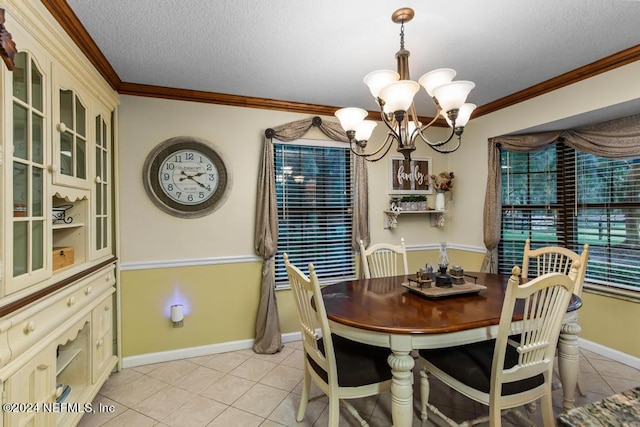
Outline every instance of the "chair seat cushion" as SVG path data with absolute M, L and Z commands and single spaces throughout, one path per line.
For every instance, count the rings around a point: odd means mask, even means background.
M 420 355 L 432 364 L 457 380 L 482 392 L 489 393 L 491 380 L 491 372 L 495 343 L 495 339 L 456 347 L 431 350 L 419 350 Z M 502 389 L 502 395 L 511 395 L 534 388 L 544 383 L 544 377 L 541 373 L 533 377 L 510 383 L 504 383 Z M 508 369 L 516 365 L 518 361 L 518 354 L 514 346 L 508 345 L 503 369 Z
M 391 369 L 388 364 L 387 359 L 391 352 L 388 348 L 384 348 L 360 343 L 332 334 L 332 338 L 336 359 L 338 383 L 339 387 L 356 387 L 386 381 L 391 379 Z M 328 383 L 328 374 L 309 357 L 307 357 L 308 361 L 316 373 Z M 319 347 L 324 355 L 324 346 L 323 337 L 319 341 Z

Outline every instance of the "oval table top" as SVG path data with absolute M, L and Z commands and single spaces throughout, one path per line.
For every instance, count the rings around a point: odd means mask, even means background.
M 380 278 L 348 280 L 324 287 L 322 292 L 328 319 L 335 322 L 362 329 L 390 334 L 438 334 L 455 332 L 499 324 L 502 307 L 509 275 L 469 272 L 468 275 L 477 277 L 476 283 L 488 287 L 477 294 L 461 295 L 432 299 L 412 292 L 401 285 L 412 275 Z M 581 299 L 573 294 L 569 307 L 568 312 L 576 310 L 582 305 Z M 521 318 L 522 306 L 516 313 L 513 319 Z

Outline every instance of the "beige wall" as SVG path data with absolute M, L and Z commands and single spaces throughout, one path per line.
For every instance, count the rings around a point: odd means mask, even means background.
M 257 305 L 255 298 L 260 278 L 260 263 L 254 251 L 253 243 L 257 180 L 264 129 L 308 117 L 307 115 L 128 96 L 122 96 L 119 108 L 119 189 L 120 241 L 123 355 L 128 356 L 253 338 Z M 233 178 L 232 190 L 224 205 L 212 214 L 198 219 L 182 219 L 173 217 L 157 209 L 147 196 L 142 183 L 142 169 L 145 158 L 155 146 L 166 139 L 183 135 L 195 136 L 209 141 L 218 147 L 229 163 Z M 432 245 L 446 238 L 446 229 L 430 228 L 428 216 L 404 216 L 397 230 L 383 230 L 383 210 L 389 206 L 387 163 L 386 159 L 370 166 L 371 229 L 372 241 L 398 242 L 404 236 L 408 246 Z M 167 308 L 175 301 L 175 291 L 184 297 L 191 307 L 183 328 L 174 329 L 167 320 Z M 297 332 L 297 319 L 287 290 L 278 293 L 283 332 Z M 434 170 L 448 169 L 448 158 L 435 156 L 425 147 L 421 147 L 415 155 L 433 158 Z M 227 322 L 210 322 L 212 312 L 228 313 Z M 327 139 L 315 128 L 306 136 L 313 139 Z M 245 301 L 235 312 L 227 309 L 238 301 Z M 416 268 L 429 261 L 416 259 Z M 384 134 L 384 129 L 377 129 L 378 139 Z M 439 136 L 444 132 L 436 129 L 434 135 Z M 210 333 L 215 328 L 223 329 L 218 333 Z
M 253 239 L 257 177 L 264 129 L 308 117 L 308 115 L 127 96 L 122 96 L 119 111 L 119 144 L 120 240 L 123 355 L 128 356 L 253 338 L 261 262 L 254 256 Z M 640 61 L 529 101 L 473 120 L 465 133 L 462 150 L 447 156 L 440 155 L 423 146 L 416 152 L 417 156 L 432 157 L 435 171 L 453 170 L 456 174 L 455 187 L 447 207 L 447 225 L 441 229 L 430 226 L 428 217 L 417 215 L 401 217 L 397 230 L 384 230 L 382 212 L 388 205 L 388 159 L 369 166 L 371 241 L 399 242 L 403 236 L 409 248 L 410 271 L 437 259 L 436 243 L 445 241 L 454 247 L 449 252 L 452 263 L 461 265 L 468 271 L 478 269 L 482 258 L 482 210 L 486 180 L 487 138 L 527 128 L 640 97 L 640 89 L 624 84 L 640 75 Z M 218 146 L 229 162 L 233 177 L 233 187 L 225 204 L 211 215 L 198 219 L 177 219 L 158 210 L 146 196 L 141 179 L 143 161 L 153 147 L 168 138 L 181 135 L 198 136 Z M 627 347 L 624 329 L 603 326 L 608 322 L 625 321 L 625 313 L 637 313 L 638 304 L 610 300 L 612 312 L 597 310 L 589 295 L 582 310 L 583 337 L 638 357 L 640 350 Z M 191 307 L 183 328 L 172 328 L 166 317 L 166 311 L 178 291 Z M 283 333 L 297 331 L 295 311 L 288 291 L 280 291 L 277 296 Z M 323 138 L 315 129 L 310 138 Z M 385 132 L 380 125 L 375 135 L 380 136 Z
M 450 155 L 449 162 L 454 165 L 457 173 L 454 195 L 454 203 L 450 206 L 453 213 L 447 231 L 449 240 L 475 246 L 483 246 L 482 221 L 482 207 L 484 202 L 487 174 L 487 142 L 488 138 L 505 134 L 514 133 L 533 127 L 640 98 L 640 85 L 629 85 L 628 82 L 636 81 L 640 71 L 640 61 L 628 65 L 577 83 L 547 94 L 472 120 L 464 135 L 464 148 Z

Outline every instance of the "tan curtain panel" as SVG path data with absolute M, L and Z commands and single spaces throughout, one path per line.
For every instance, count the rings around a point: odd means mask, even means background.
M 366 164 L 367 162 L 364 157 L 355 156 L 354 161 L 354 187 L 353 223 L 352 242 L 352 247 L 354 251 L 359 251 L 359 241 L 362 240 L 367 248 L 370 243 L 369 205 L 368 202 L 368 173 Z M 359 153 L 365 152 L 360 146 L 355 149 Z
M 265 133 L 262 161 L 258 178 L 256 220 L 254 240 L 256 253 L 263 258 L 262 276 L 260 298 L 256 322 L 256 334 L 253 349 L 256 353 L 267 354 L 276 353 L 282 349 L 282 344 L 275 289 L 275 256 L 277 252 L 278 232 L 278 220 L 276 195 L 273 138 L 286 142 L 298 139 L 305 135 L 312 126 L 316 126 L 326 135 L 334 140 L 348 142 L 345 132 L 338 123 L 322 121 L 319 116 L 282 125 L 278 127 L 267 129 Z M 365 162 L 356 157 L 355 164 L 355 178 L 356 184 L 353 214 L 354 218 L 354 231 L 351 242 L 361 238 L 369 239 L 368 206 L 367 173 Z
M 634 115 L 572 130 L 539 133 L 524 135 L 501 136 L 488 139 L 488 172 L 483 219 L 484 243 L 487 250 L 482 266 L 482 271 L 494 272 L 496 265 L 496 249 L 500 239 L 501 227 L 501 180 L 500 149 L 517 152 L 526 152 L 535 151 L 560 141 L 571 147 L 584 152 L 612 159 L 628 159 L 640 156 L 640 114 Z

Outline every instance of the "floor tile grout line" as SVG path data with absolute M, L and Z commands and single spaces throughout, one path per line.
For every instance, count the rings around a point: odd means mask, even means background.
M 165 386 L 154 393 L 143 401 L 169 387 L 174 387 L 199 397 L 208 399 L 224 406 L 224 410 L 215 416 L 209 423 L 211 423 L 229 408 L 249 414 L 260 419 L 262 424 L 268 421 L 269 423 L 281 425 L 278 421 L 270 419 L 283 402 L 287 399 L 299 400 L 300 395 L 295 392 L 300 386 L 302 378 L 292 388 L 282 388 L 263 383 L 268 374 L 280 366 L 290 369 L 295 369 L 303 372 L 303 368 L 289 364 L 285 364 L 290 357 L 294 355 L 296 351 L 302 351 L 300 346 L 286 346 L 290 349 L 287 355 L 283 355 L 276 361 L 272 361 L 263 355 L 258 356 L 254 356 L 241 351 L 236 353 L 240 354 L 247 359 L 235 367 L 227 372 L 220 371 L 207 365 L 208 360 L 199 358 L 197 362 L 195 360 L 183 359 L 180 360 L 192 364 L 198 367 L 204 367 L 212 370 L 221 375 L 221 377 L 215 380 L 211 385 L 216 383 L 226 376 L 230 376 L 251 382 L 251 386 L 246 390 L 231 404 L 227 404 L 209 396 L 203 394 L 202 391 L 194 392 L 185 388 L 176 385 L 176 381 L 171 381 L 164 378 L 157 378 L 151 375 L 151 373 L 171 362 L 158 363 L 156 367 L 150 370 L 130 368 L 130 369 L 140 375 L 117 386 L 121 387 L 145 377 L 159 382 Z M 243 396 L 258 384 L 279 390 L 286 393 L 283 398 L 274 407 L 269 414 L 264 417 L 239 408 L 233 405 Z M 254 361 L 268 361 L 274 364 L 272 368 L 258 379 L 248 379 L 232 373 L 232 371 L 251 359 Z M 616 376 L 605 376 L 602 371 L 597 368 L 593 360 L 617 362 L 614 360 L 603 357 L 595 357 L 591 358 L 581 352 L 582 363 L 587 363 L 592 370 L 597 374 L 597 378 L 609 389 L 614 390 L 609 381 L 614 381 L 617 379 L 625 379 L 623 374 L 618 374 L 623 378 L 616 378 Z M 152 416 L 147 415 L 137 410 L 133 407 L 118 402 L 116 395 L 112 397 L 99 393 L 102 398 L 108 399 L 122 406 L 124 410 L 123 413 L 130 409 L 134 412 L 142 415 L 159 423 L 163 422 Z M 371 420 L 382 398 L 378 395 L 364 419 Z M 322 418 L 324 413 L 327 409 L 326 404 L 321 412 L 320 410 L 314 420 L 306 420 L 307 422 L 312 421 L 310 425 L 315 425 Z M 173 411 L 178 411 L 187 405 L 190 401 L 186 401 Z M 600 394 L 595 391 L 591 391 L 587 390 L 587 393 Z M 114 419 L 115 417 L 104 422 L 107 423 Z M 474 407 L 474 412 L 481 408 Z M 414 396 L 419 399 L 419 393 Z M 297 407 L 293 410 L 297 413 Z M 217 355 L 210 355 L 214 357 Z M 108 393 L 112 395 L 115 393 Z M 619 365 L 628 366 L 623 364 Z

